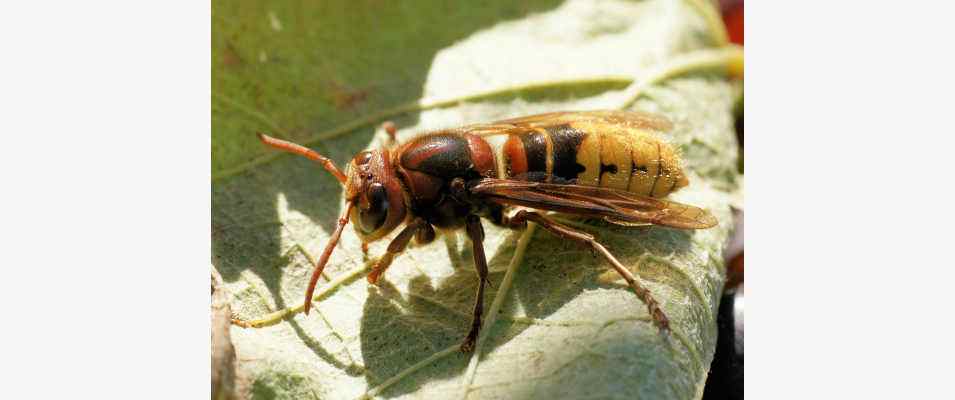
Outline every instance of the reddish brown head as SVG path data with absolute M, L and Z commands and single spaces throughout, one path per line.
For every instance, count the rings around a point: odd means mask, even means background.
M 304 156 L 321 164 L 345 186 L 347 204 L 344 214 L 340 217 L 327 245 L 315 267 L 306 294 L 304 306 L 305 314 L 309 312 L 312 298 L 316 284 L 349 219 L 354 219 L 356 231 L 364 243 L 380 239 L 392 231 L 406 218 L 406 209 L 404 192 L 392 167 L 388 150 L 364 151 L 354 157 L 348 167 L 348 175 L 344 174 L 327 158 L 312 150 L 300 145 L 268 136 L 260 133 L 259 138 L 264 144 L 277 149 Z
M 404 191 L 392 165 L 389 150 L 362 151 L 353 158 L 348 167 L 347 180 L 345 184 L 346 190 L 346 199 L 355 204 L 351 212 L 351 218 L 357 234 L 366 243 L 382 238 L 396 228 L 407 217 Z

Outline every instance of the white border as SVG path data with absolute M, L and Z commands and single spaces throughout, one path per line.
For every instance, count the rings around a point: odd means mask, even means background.
M 3 54 L 0 70 L 3 143 L 0 147 L 2 253 L 0 287 L 3 321 L 0 337 L 3 390 L 5 398 L 206 398 L 210 389 L 210 132 L 210 4 L 205 2 L 153 3 L 110 2 L 20 3 L 2 6 L 0 30 Z

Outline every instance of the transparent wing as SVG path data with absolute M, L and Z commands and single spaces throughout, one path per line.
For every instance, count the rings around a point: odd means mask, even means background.
M 603 218 L 609 222 L 622 225 L 651 224 L 686 229 L 703 229 L 715 226 L 719 222 L 707 211 L 700 208 L 672 201 L 653 198 L 615 189 L 571 184 L 558 184 L 487 178 L 476 181 L 469 185 L 469 190 L 474 194 L 504 205 L 514 205 L 563 213 Z
M 470 125 L 457 129 L 462 132 L 484 136 L 506 134 L 520 134 L 536 130 L 536 129 L 573 123 L 595 123 L 619 125 L 658 131 L 668 131 L 672 129 L 672 123 L 665 117 L 652 113 L 636 111 L 602 110 L 603 111 L 555 112 L 527 116 L 503 120 L 485 124 Z

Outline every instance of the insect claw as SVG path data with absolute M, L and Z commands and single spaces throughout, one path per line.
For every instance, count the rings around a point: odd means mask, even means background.
M 251 324 L 239 318 L 237 314 L 233 313 L 232 317 L 230 319 L 231 324 L 244 328 L 248 328 L 251 327 Z
M 669 324 L 669 320 L 661 310 L 657 309 L 655 313 L 652 314 L 653 320 L 655 325 L 659 328 L 661 332 L 669 332 L 670 330 Z
M 475 342 L 475 338 L 470 335 L 461 343 L 460 348 L 459 348 L 462 353 L 471 353 L 474 349 Z
M 485 278 L 484 281 L 485 284 L 490 288 L 494 288 L 494 286 L 489 279 Z

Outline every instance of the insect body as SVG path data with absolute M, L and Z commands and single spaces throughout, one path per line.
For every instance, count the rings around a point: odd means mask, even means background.
M 549 182 L 573 182 L 582 185 L 606 187 L 654 197 L 662 197 L 688 183 L 682 172 L 676 152 L 658 136 L 657 131 L 670 129 L 669 121 L 646 114 L 613 112 L 572 113 L 557 113 L 528 117 L 507 121 L 523 128 L 510 134 L 503 148 L 506 172 L 501 178 L 520 179 L 522 174 L 531 175 L 530 180 Z
M 718 222 L 704 209 L 661 199 L 668 194 L 688 184 L 676 151 L 659 135 L 672 127 L 665 118 L 647 113 L 613 111 L 550 113 L 432 132 L 391 148 L 358 153 L 351 161 L 345 175 L 331 161 L 307 148 L 259 134 L 265 144 L 319 161 L 345 186 L 346 208 L 314 270 L 306 295 L 305 310 L 308 314 L 315 285 L 346 224 L 353 219 L 357 234 L 365 244 L 380 239 L 403 225 L 367 278 L 373 284 L 414 237 L 421 244 L 435 239 L 435 229 L 465 229 L 472 242 L 475 265 L 479 280 L 471 328 L 460 348 L 471 352 L 481 326 L 484 294 L 488 271 L 482 243 L 484 235 L 481 217 L 501 226 L 521 229 L 531 220 L 558 236 L 583 243 L 602 255 L 625 279 L 648 308 L 655 324 L 662 330 L 670 329 L 668 319 L 648 290 L 591 235 L 560 224 L 535 210 L 601 218 L 618 225 L 657 225 L 688 229 L 712 228 Z M 533 209 L 511 213 L 515 206 Z

